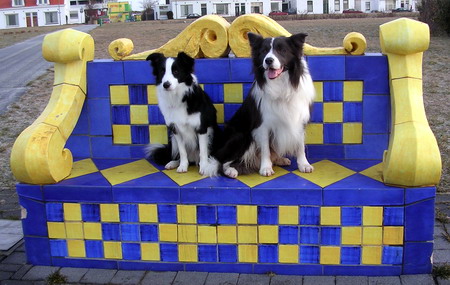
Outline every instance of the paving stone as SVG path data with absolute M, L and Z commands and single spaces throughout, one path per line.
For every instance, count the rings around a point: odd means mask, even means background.
M 33 280 L 37 281 L 40 280 L 44 280 L 51 274 L 58 271 L 60 267 L 44 266 L 34 266 L 26 273 L 22 279 L 25 280 Z
M 269 275 L 259 274 L 240 274 L 238 282 L 238 285 L 269 285 L 270 283 L 270 277 Z
M 173 283 L 173 285 L 180 285 L 184 284 L 189 285 L 196 284 L 200 285 L 204 284 L 208 274 L 207 272 L 187 272 L 182 271 L 178 272 L 176 277 Z
M 446 250 L 434 250 L 433 253 L 433 262 L 434 264 L 443 263 L 450 263 L 450 250 L 448 249 L 444 249 Z
M 238 281 L 239 277 L 239 273 L 209 273 L 207 277 L 205 285 L 236 285 Z
M 73 268 L 68 267 L 64 268 L 61 268 L 60 273 L 60 274 L 65 276 L 67 278 L 67 282 L 70 283 L 78 283 L 85 274 L 87 273 L 88 269 L 86 268 Z
M 13 274 L 13 272 L 7 271 L 3 271 L 3 267 L 2 269 L 1 267 L 2 271 L 0 271 L 0 280 L 6 280 L 10 278 Z
M 177 272 L 160 272 L 148 271 L 141 283 L 139 284 L 146 285 L 167 285 L 172 284 L 177 274 Z
M 433 249 L 435 250 L 444 249 L 450 249 L 450 242 L 445 239 L 444 239 L 441 234 L 440 236 L 435 236 L 434 239 L 434 245 Z
M 22 278 L 33 266 L 28 264 L 24 264 L 18 271 L 17 270 L 11 278 L 12 279 L 22 279 Z
M 33 285 L 33 282 L 32 281 L 16 280 L 4 280 L 6 281 L 1 281 L 0 285 Z
M 138 284 L 145 274 L 145 271 L 137 271 L 119 270 L 110 282 L 112 284 Z
M 366 276 L 336 276 L 336 285 L 367 285 L 368 283 L 368 277 Z
M 26 260 L 27 261 L 25 252 L 14 252 L 1 262 L 3 263 L 1 264 L 26 264 Z
M 302 285 L 303 283 L 303 276 L 297 276 L 279 275 L 275 275 L 277 276 L 273 276 L 271 279 L 270 285 Z
M 304 276 L 303 283 L 303 285 L 319 285 L 317 284 L 324 285 L 328 285 L 335 284 L 335 277 L 333 276 Z
M 428 275 L 423 274 L 419 275 L 402 275 L 400 276 L 402 284 L 405 285 L 433 285 L 435 284 L 434 280 L 431 275 Z
M 440 285 L 450 285 L 450 279 L 447 279 L 437 278 L 437 284 Z
M 0 267 L 2 271 L 6 271 L 15 272 L 19 270 L 23 265 L 17 264 L 3 264 L 3 262 L 0 266 Z
M 117 270 L 105 269 L 89 269 L 88 271 L 83 277 L 80 282 L 82 283 L 103 284 L 109 283 L 117 272 Z
M 444 232 L 442 225 L 438 222 L 436 222 L 434 229 L 434 237 L 441 236 L 442 236 L 442 235 Z
M 401 281 L 399 276 L 376 276 L 372 277 L 368 277 L 369 285 L 401 285 Z

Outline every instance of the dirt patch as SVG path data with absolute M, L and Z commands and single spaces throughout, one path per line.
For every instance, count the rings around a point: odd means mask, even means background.
M 39 27 L 30 27 L 24 28 L 10 29 L 0 30 L 0 49 L 28 39 L 39 35 L 48 33 L 62 29 L 69 28 L 71 27 L 68 24 L 63 26 L 59 26 Z

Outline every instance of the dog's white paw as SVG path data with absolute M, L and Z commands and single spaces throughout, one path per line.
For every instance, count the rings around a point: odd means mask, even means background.
M 306 173 L 310 173 L 313 172 L 314 168 L 313 166 L 308 163 L 303 163 L 305 164 L 299 164 L 298 168 L 300 172 Z
M 180 163 L 178 160 L 174 160 L 172 161 L 171 161 L 165 165 L 165 169 L 169 170 L 174 169 L 178 167 Z
M 270 176 L 274 174 L 275 173 L 272 168 L 273 167 L 262 167 L 259 172 L 261 176 L 269 177 Z
M 233 179 L 238 177 L 238 172 L 235 168 L 231 167 L 228 167 L 228 168 L 224 170 L 224 174 L 228 177 Z
M 180 163 L 180 164 L 177 169 L 177 172 L 180 173 L 184 173 L 188 171 L 188 169 L 189 163 Z
M 218 172 L 219 164 L 216 160 L 210 159 L 208 159 L 208 161 L 199 163 L 199 174 L 203 175 L 201 176 L 206 176 L 213 177 L 218 175 Z
M 282 166 L 290 166 L 291 164 L 291 160 L 287 158 L 282 157 L 278 157 L 274 162 L 275 165 Z

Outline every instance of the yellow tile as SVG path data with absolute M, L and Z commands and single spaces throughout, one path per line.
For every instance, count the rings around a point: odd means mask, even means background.
M 257 240 L 257 226 L 238 226 L 238 243 L 254 243 L 254 244 L 258 243 Z
M 67 244 L 68 254 L 69 257 L 84 257 L 86 256 L 85 249 L 85 245 L 84 240 L 67 240 Z
M 81 205 L 76 203 L 65 203 L 63 204 L 64 212 L 64 220 L 67 221 L 81 221 Z
M 383 244 L 388 245 L 402 245 L 403 243 L 404 228 L 401 226 L 385 226 L 383 229 Z
M 177 219 L 178 223 L 185 224 L 185 223 L 192 224 L 196 224 L 197 222 L 197 210 L 195 205 L 177 205 Z
M 158 103 L 158 101 L 156 87 L 155 85 L 147 85 L 147 90 L 148 104 L 157 105 Z
M 179 261 L 182 262 L 198 262 L 198 254 L 197 245 L 181 244 L 179 244 L 178 247 L 178 251 Z
M 366 245 L 382 245 L 383 235 L 382 227 L 363 227 L 363 244 Z
M 104 243 L 103 241 L 104 253 L 104 258 L 109 259 L 122 259 L 122 251 L 121 242 L 109 242 L 105 241 Z
M 160 261 L 160 251 L 159 244 L 157 243 L 141 243 L 141 259 L 143 260 L 156 261 Z
M 66 222 L 65 224 L 66 228 L 66 232 L 67 238 L 76 239 L 83 239 L 84 237 L 83 230 L 83 226 L 81 222 Z
M 258 185 L 272 180 L 289 173 L 289 171 L 288 171 L 283 168 L 276 166 L 272 168 L 275 172 L 276 173 L 271 176 L 267 177 L 266 176 L 262 176 L 258 173 L 255 173 L 243 175 L 239 175 L 237 178 L 239 181 L 245 184 L 250 187 L 254 187 Z
M 113 143 L 116 144 L 131 144 L 131 126 L 129 125 L 114 125 L 112 126 L 113 134 Z
M 321 225 L 341 225 L 341 208 L 339 207 L 321 207 L 321 213 L 320 215 Z
M 73 163 L 72 169 L 70 175 L 66 178 L 64 179 L 69 179 L 89 174 L 93 173 L 98 171 L 98 169 L 92 160 L 93 159 L 88 159 L 80 160 Z
M 97 223 L 85 222 L 83 225 L 84 238 L 86 239 L 95 240 L 102 240 L 102 234 L 101 223 Z
M 204 179 L 206 178 L 198 173 L 198 167 L 194 166 L 189 166 L 188 171 L 185 173 L 179 173 L 175 170 L 177 169 L 167 170 L 162 171 L 168 176 L 175 182 L 180 186 L 181 186 L 194 182 Z
M 374 265 L 377 264 L 381 264 L 382 247 L 380 246 L 363 246 L 362 249 L 362 264 L 370 264 Z
M 201 243 L 217 243 L 217 230 L 216 226 L 198 226 L 198 242 Z
M 214 106 L 217 112 L 216 114 L 217 116 L 217 123 L 219 124 L 223 124 L 225 122 L 224 117 L 224 105 L 222 104 L 214 104 Z
M 322 187 L 325 187 L 330 185 L 349 176 L 354 174 L 355 172 L 340 165 L 335 163 L 328 160 L 323 160 L 313 164 L 314 170 L 312 173 L 302 173 L 297 170 L 293 172 L 293 173 L 314 183 Z
M 111 104 L 114 105 L 126 105 L 130 104 L 129 99 L 129 93 L 128 86 L 126 85 L 117 85 L 113 86 L 110 86 Z
M 178 242 L 196 243 L 197 241 L 197 226 L 195 225 L 178 225 Z
M 104 222 L 120 222 L 119 213 L 119 208 L 118 204 L 100 204 L 100 213 L 101 221 Z
M 346 144 L 361 144 L 362 142 L 362 123 L 344 123 L 343 126 L 343 143 Z
M 342 244 L 345 245 L 360 245 L 362 240 L 362 228 L 360 227 L 342 227 Z
M 257 206 L 242 205 L 238 205 L 237 208 L 237 220 L 238 224 L 257 224 Z
M 320 264 L 340 264 L 340 247 L 326 246 L 321 246 L 320 249 Z
M 376 207 L 364 206 L 363 209 L 363 226 L 382 226 L 383 220 L 383 207 Z
M 343 94 L 344 101 L 362 101 L 363 91 L 363 82 L 361 81 L 344 81 L 344 96 Z
M 335 123 L 342 122 L 343 120 L 343 103 L 338 102 L 340 103 L 332 102 L 334 103 L 323 103 L 323 121 L 326 123 Z
M 299 246 L 297 245 L 279 245 L 279 262 L 282 263 L 299 263 Z
M 66 238 L 65 225 L 63 222 L 47 222 L 48 232 L 48 237 L 51 238 L 55 238 L 64 239 Z
M 237 243 L 237 233 L 236 226 L 219 226 L 217 227 L 218 243 L 234 244 Z
M 235 84 L 224 84 L 224 102 L 227 103 L 242 103 L 243 101 L 243 88 L 242 84 L 237 83 Z
M 299 223 L 299 210 L 298 206 L 279 206 L 279 224 L 290 225 L 298 225 Z
M 381 182 L 383 182 L 383 167 L 382 163 L 377 164 L 359 173 Z
M 315 92 L 316 90 L 315 102 L 323 102 L 323 82 L 314 82 Z
M 159 224 L 159 240 L 162 242 L 177 242 L 178 237 L 177 230 L 177 225 L 175 224 Z
M 270 225 L 260 225 L 262 226 L 258 226 L 258 242 L 261 243 L 278 243 L 278 226 Z
M 258 260 L 258 246 L 256 245 L 238 245 L 238 250 L 239 262 L 256 263 Z
M 112 184 L 110 185 L 115 185 L 135 179 L 154 173 L 159 171 L 145 159 L 142 159 L 137 161 L 110 168 L 101 171 L 102 175 Z
M 131 124 L 148 124 L 149 122 L 148 105 L 131 105 L 130 108 L 130 120 Z
M 167 126 L 163 125 L 149 125 L 150 139 L 150 143 L 153 144 L 167 144 L 168 142 L 168 137 Z
M 305 140 L 306 144 L 323 144 L 323 124 L 322 124 L 311 123 L 306 126 L 306 131 Z
M 156 223 L 158 222 L 158 218 L 157 205 L 155 204 L 139 204 L 138 207 L 139 217 L 139 221 L 142 223 Z

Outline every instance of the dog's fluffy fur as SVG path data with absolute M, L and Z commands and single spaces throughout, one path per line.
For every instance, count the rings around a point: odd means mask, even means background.
M 272 165 L 288 165 L 292 162 L 283 156 L 292 155 L 297 157 L 298 168 L 302 172 L 312 172 L 313 168 L 306 158 L 304 140 L 305 127 L 310 118 L 310 111 L 315 95 L 314 85 L 308 69 L 307 63 L 303 57 L 303 50 L 306 34 L 297 34 L 290 37 L 263 38 L 258 35 L 250 33 L 248 35 L 251 47 L 255 80 L 248 96 L 236 113 L 225 127 L 224 134 L 225 139 L 224 146 L 214 155 L 223 165 L 223 171 L 225 175 L 234 178 L 240 173 L 258 170 L 262 176 L 270 176 L 274 173 Z
M 187 172 L 190 163 L 195 163 L 199 165 L 199 173 L 206 176 L 212 176 L 217 174 L 216 167 L 209 158 L 211 152 L 219 142 L 218 135 L 220 131 L 217 126 L 216 115 L 216 110 L 207 94 L 200 87 L 194 74 L 194 59 L 182 52 L 175 58 L 166 58 L 163 54 L 155 53 L 148 56 L 147 60 L 150 60 L 154 75 L 156 79 L 158 104 L 167 125 L 172 135 L 168 145 L 150 145 L 147 149 L 147 157 L 152 159 L 159 164 L 165 164 L 165 169 L 172 169 L 177 168 L 177 172 Z

